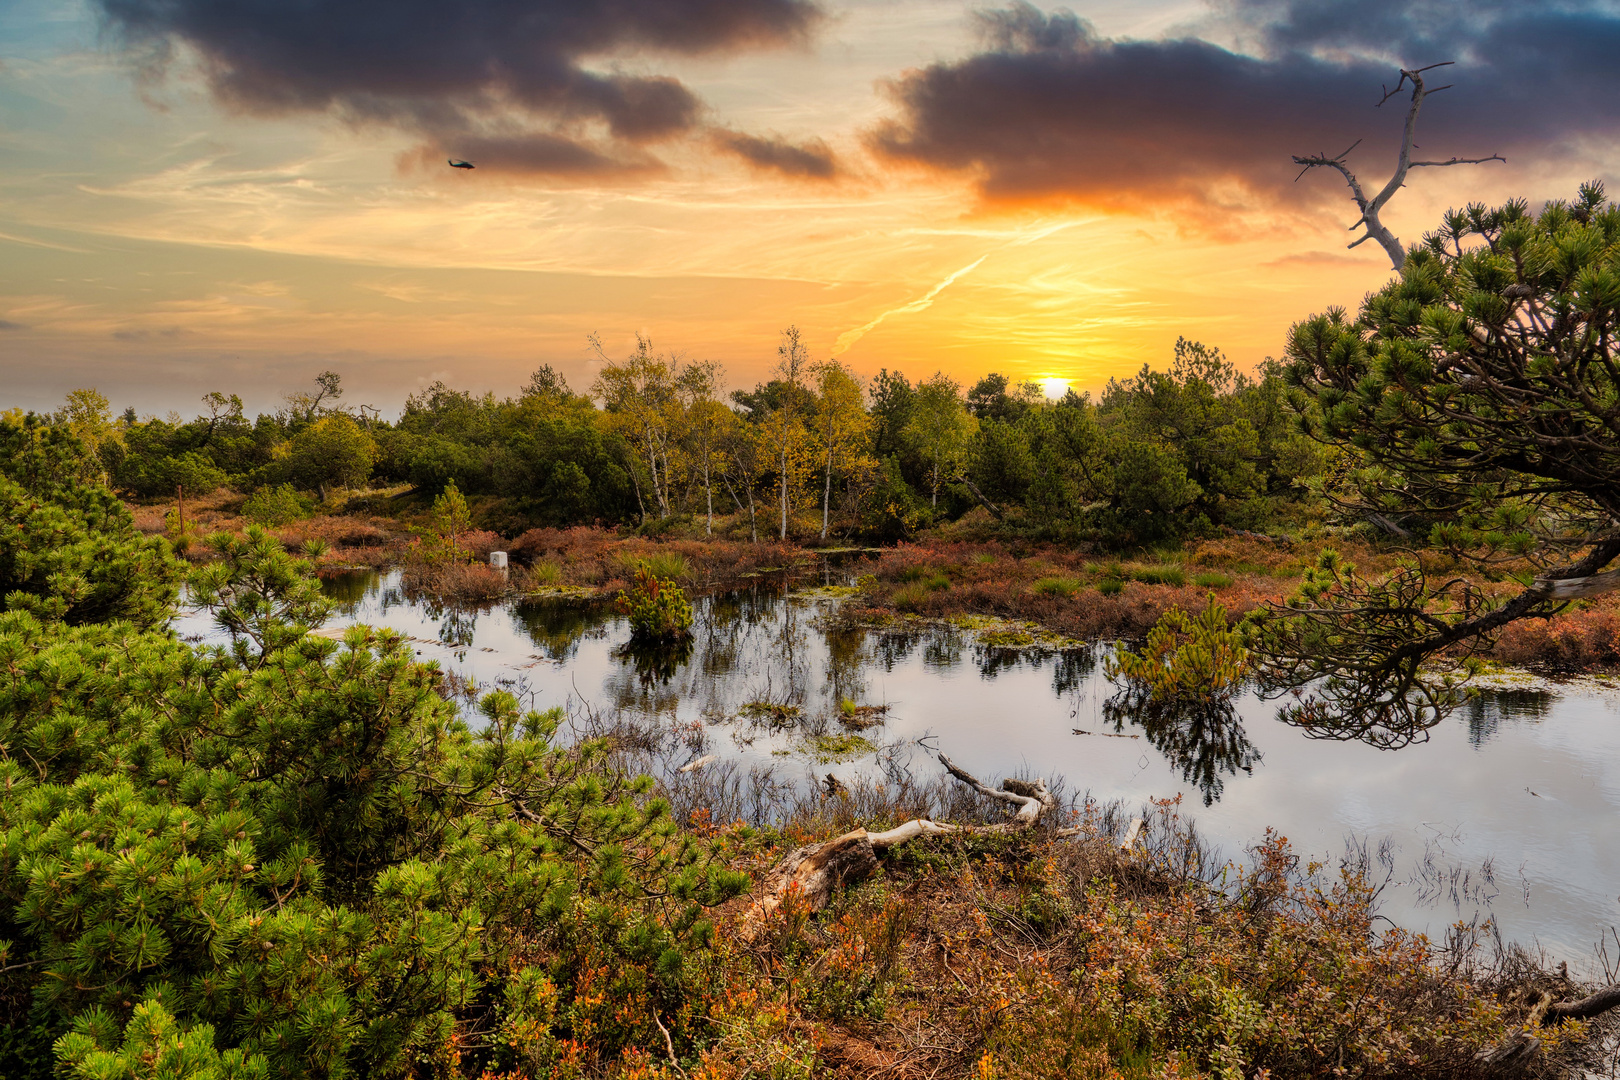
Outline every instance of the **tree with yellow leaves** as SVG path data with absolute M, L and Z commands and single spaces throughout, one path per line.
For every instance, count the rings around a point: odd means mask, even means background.
M 642 476 L 638 467 L 632 474 L 644 519 L 647 509 L 641 494 L 643 481 L 648 483 L 659 517 L 669 516 L 672 485 L 671 441 L 680 419 L 680 402 L 678 392 L 679 362 L 676 357 L 655 355 L 650 338 L 637 334 L 635 352 L 620 364 L 608 359 L 597 335 L 587 339 L 602 365 L 591 392 L 603 401 L 605 427 L 621 436 L 633 448 L 638 465 L 646 468 Z
M 835 474 L 847 477 L 858 473 L 875 464 L 868 450 L 870 438 L 871 419 L 866 410 L 862 385 L 847 367 L 836 361 L 830 360 L 814 366 L 817 396 L 811 420 L 816 447 L 821 457 L 823 476 L 823 517 L 820 537 L 824 541 L 829 533 L 831 496 Z

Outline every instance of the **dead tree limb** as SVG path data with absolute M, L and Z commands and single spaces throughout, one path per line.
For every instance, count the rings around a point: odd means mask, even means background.
M 1404 184 L 1409 170 L 1416 167 L 1444 167 L 1463 164 L 1481 164 L 1492 161 L 1507 161 L 1497 153 L 1485 158 L 1467 159 L 1455 157 L 1444 161 L 1412 161 L 1412 154 L 1419 111 L 1426 96 L 1450 87 L 1427 88 L 1422 73 L 1450 65 L 1452 60 L 1415 69 L 1401 69 L 1401 77 L 1394 89 L 1386 89 L 1379 106 L 1396 96 L 1410 83 L 1412 90 L 1404 126 L 1403 137 L 1394 173 L 1384 187 L 1372 198 L 1368 198 L 1360 182 L 1347 165 L 1347 156 L 1360 144 L 1360 139 L 1338 155 L 1293 156 L 1293 162 L 1303 167 L 1295 182 L 1313 168 L 1322 167 L 1335 169 L 1343 175 L 1361 215 L 1349 228 L 1365 228 L 1365 233 L 1347 246 L 1353 249 L 1370 239 L 1377 241 L 1390 257 L 1395 270 L 1401 270 L 1405 260 L 1405 247 L 1380 218 L 1381 210 Z
M 811 910 L 819 910 L 829 902 L 836 891 L 854 885 L 868 877 L 877 867 L 876 851 L 899 845 L 922 836 L 955 834 L 976 835 L 1011 834 L 1031 829 L 1056 808 L 1056 800 L 1041 778 L 1031 782 L 1007 778 L 999 789 L 987 786 L 940 753 L 937 757 L 948 773 L 987 797 L 1017 808 L 1008 821 L 987 825 L 960 825 L 916 818 L 888 831 L 870 833 L 862 827 L 835 838 L 796 849 L 779 862 L 767 876 L 761 894 L 742 919 L 745 934 L 751 935 L 763 920 L 791 894 Z
M 1541 1040 L 1534 1032 L 1542 1027 L 1559 1024 L 1565 1021 L 1590 1019 L 1620 1006 L 1620 984 L 1613 984 L 1581 999 L 1565 1002 L 1556 1002 L 1548 991 L 1540 990 L 1524 1024 L 1501 1042 L 1478 1053 L 1476 1059 L 1489 1075 L 1505 1077 L 1523 1075 L 1541 1052 Z

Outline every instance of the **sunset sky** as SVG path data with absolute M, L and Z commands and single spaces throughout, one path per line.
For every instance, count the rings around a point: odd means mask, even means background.
M 588 334 L 619 355 L 643 332 L 660 348 L 724 363 L 733 387 L 766 378 L 781 328 L 797 323 L 817 359 L 835 354 L 866 376 L 885 366 L 919 378 L 940 369 L 967 383 L 990 369 L 1092 389 L 1145 363 L 1164 364 L 1180 334 L 1220 346 L 1245 367 L 1279 351 L 1289 322 L 1332 304 L 1351 305 L 1390 274 L 1376 243 L 1345 251 L 1354 214 L 1336 174 L 1298 175 L 1289 155 L 1345 149 L 1370 187 L 1387 179 L 1401 119 L 1398 103 L 1374 107 L 1400 65 L 1455 60 L 1419 126 L 1423 157 L 1506 155 L 1508 163 L 1417 170 L 1385 219 L 1408 242 L 1464 202 L 1570 196 L 1581 179 L 1620 180 L 1620 9 L 1614 4 L 1423 0 L 1254 0 L 977 6 L 937 0 L 6 0 L 0 3 L 0 407 L 51 408 L 72 387 L 97 386 L 120 408 L 194 414 L 200 394 L 221 388 L 265 409 L 327 367 L 343 373 L 350 399 L 392 411 L 428 381 L 511 394 L 540 362 L 554 364 L 580 389 L 592 382 Z

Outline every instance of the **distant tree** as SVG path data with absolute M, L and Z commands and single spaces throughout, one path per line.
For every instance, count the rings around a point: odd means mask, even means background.
M 797 326 L 791 326 L 782 332 L 772 383 L 757 388 L 752 395 L 739 391 L 732 398 L 747 411 L 761 445 L 767 452 L 777 476 L 777 498 L 779 513 L 779 537 L 786 540 L 793 495 L 801 483 L 806 466 L 806 453 L 809 443 L 808 422 L 812 405 L 806 384 L 810 366 L 809 351 Z
M 84 446 L 88 453 L 84 459 L 85 466 L 92 471 L 84 479 L 100 481 L 106 477 L 103 448 L 118 441 L 119 432 L 112 419 L 110 402 L 94 388 L 72 390 L 67 396 L 63 406 L 53 417 L 56 422 L 64 425 Z
M 937 508 L 939 490 L 947 483 L 959 478 L 967 458 L 978 423 L 966 410 L 958 384 L 940 372 L 917 385 L 911 403 L 910 416 L 903 433 L 906 443 L 926 464 L 932 506 Z
M 340 374 L 327 369 L 315 377 L 315 392 L 297 391 L 287 394 L 285 399 L 289 419 L 294 422 L 306 424 L 311 423 L 325 413 L 333 411 L 336 403 L 343 395 Z
M 296 486 L 309 490 L 319 490 L 324 500 L 329 484 L 344 488 L 359 488 L 369 479 L 377 454 L 376 441 L 348 414 L 336 413 L 321 418 L 295 435 L 290 442 L 282 470 Z
M 565 377 L 549 364 L 542 364 L 532 375 L 522 391 L 523 396 L 535 395 L 544 397 L 565 398 L 572 394 Z
M 691 474 L 701 481 L 705 497 L 706 533 L 712 535 L 714 514 L 713 501 L 714 479 L 724 460 L 724 442 L 727 431 L 738 422 L 736 415 L 717 398 L 725 368 L 716 361 L 687 363 L 676 379 L 677 392 L 682 408 L 682 437 L 684 456 Z
M 1039 386 L 1028 382 L 1016 385 L 1004 374 L 991 372 L 980 379 L 966 394 L 966 408 L 977 420 L 1011 423 L 1019 420 L 1041 401 L 1042 395 Z
M 1287 607 L 1269 611 L 1256 626 L 1272 682 L 1312 693 L 1290 713 L 1317 734 L 1394 743 L 1417 737 L 1456 700 L 1447 678 L 1501 628 L 1518 619 L 1550 617 L 1574 601 L 1620 588 L 1620 569 L 1607 569 L 1620 555 L 1620 267 L 1620 207 L 1606 202 L 1601 184 L 1587 184 L 1573 203 L 1554 202 L 1532 216 L 1523 200 L 1453 212 L 1406 257 L 1399 276 L 1364 301 L 1358 318 L 1336 308 L 1296 325 L 1288 336 L 1287 376 L 1301 393 L 1298 406 L 1311 436 L 1349 451 L 1353 466 L 1339 484 L 1319 488 L 1349 519 L 1379 520 L 1415 547 L 1425 542 L 1467 566 L 1514 574 L 1524 587 L 1504 603 L 1449 570 L 1438 580 L 1415 558 L 1387 577 L 1367 578 L 1330 552 Z
M 823 484 L 821 540 L 826 540 L 830 525 L 830 506 L 835 473 L 846 477 L 873 464 L 867 452 L 870 419 L 866 411 L 862 385 L 848 369 L 836 361 L 830 360 L 812 367 L 817 394 L 811 424 L 817 449 L 822 460 Z
M 679 419 L 679 400 L 677 392 L 679 364 L 676 358 L 655 355 L 651 340 L 638 334 L 634 353 L 623 362 L 609 361 L 597 337 L 588 339 L 602 365 L 591 391 L 603 402 L 607 427 L 622 436 L 636 452 L 638 466 L 646 467 L 640 478 L 646 481 L 659 517 L 670 515 L 673 482 L 671 456 L 675 428 Z

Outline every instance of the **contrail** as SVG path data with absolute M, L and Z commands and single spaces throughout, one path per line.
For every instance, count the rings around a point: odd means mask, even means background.
M 964 275 L 976 269 L 993 253 L 1014 246 L 1023 246 L 1086 222 L 1078 221 L 1066 221 L 1016 236 L 970 264 L 951 274 L 921 297 L 904 305 L 883 312 L 865 324 L 839 336 L 832 350 L 832 355 L 837 356 L 841 354 L 868 332 L 892 315 L 912 313 L 926 309 L 940 292 Z
M 985 255 L 948 276 L 919 298 L 904 305 L 882 312 L 864 325 L 846 332 L 838 338 L 832 350 L 832 356 L 840 355 L 869 331 L 876 327 L 891 315 L 917 312 L 929 307 L 938 294 L 959 278 L 980 266 L 989 256 Z

